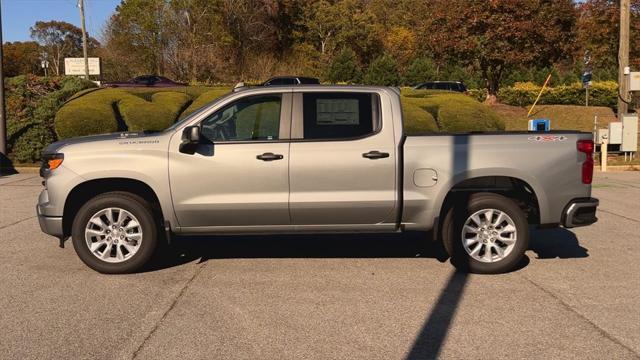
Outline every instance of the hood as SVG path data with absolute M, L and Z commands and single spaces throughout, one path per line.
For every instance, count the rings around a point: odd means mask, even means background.
M 43 154 L 51 154 L 56 153 L 65 146 L 70 145 L 91 142 L 122 139 L 139 138 L 155 135 L 159 133 L 133 132 L 118 132 L 116 133 L 103 134 L 97 135 L 93 135 L 71 138 L 58 141 L 51 144 L 46 148 L 44 149 Z

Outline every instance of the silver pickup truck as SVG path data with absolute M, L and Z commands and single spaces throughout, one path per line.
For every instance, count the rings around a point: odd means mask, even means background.
M 124 273 L 136 271 L 150 259 L 158 244 L 176 234 L 251 234 L 424 231 L 443 243 L 455 266 L 476 273 L 497 273 L 512 270 L 522 258 L 529 241 L 529 225 L 575 227 L 595 223 L 598 200 L 590 198 L 593 167 L 591 134 L 575 132 L 530 133 L 526 132 L 405 135 L 399 90 L 385 87 L 333 86 L 312 85 L 249 88 L 235 91 L 212 102 L 160 133 L 120 133 L 77 138 L 54 143 L 44 151 L 41 173 L 45 180 L 36 209 L 42 231 L 60 238 L 61 244 L 70 236 L 78 256 L 90 267 L 102 273 Z

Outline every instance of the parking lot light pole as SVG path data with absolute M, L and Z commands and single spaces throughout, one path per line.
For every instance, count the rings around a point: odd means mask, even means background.
M 0 166 L 4 161 L 7 155 L 7 135 L 5 107 L 4 88 L 3 61 L 3 57 L 2 46 L 3 42 L 2 35 L 2 23 L 1 19 L 2 15 L 1 4 L 2 6 L 1 0 L 0 1 Z

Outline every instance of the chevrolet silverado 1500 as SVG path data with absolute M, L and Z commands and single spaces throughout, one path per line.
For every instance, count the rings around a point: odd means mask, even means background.
M 576 227 L 594 223 L 598 201 L 590 197 L 593 167 L 591 134 L 567 131 L 539 133 L 525 132 L 408 135 L 404 131 L 399 90 L 385 87 L 300 85 L 240 89 L 218 99 L 159 133 L 120 133 L 63 140 L 45 149 L 41 174 L 46 179 L 36 209 L 42 230 L 61 239 L 70 237 L 78 256 L 90 267 L 105 274 L 134 272 L 148 261 L 158 244 L 174 234 L 234 234 L 428 231 L 444 244 L 453 264 L 465 270 L 482 273 L 497 273 L 512 270 L 522 258 L 529 241 L 529 225 Z

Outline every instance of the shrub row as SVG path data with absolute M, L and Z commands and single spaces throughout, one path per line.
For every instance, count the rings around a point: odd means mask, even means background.
M 569 85 L 564 85 L 546 88 L 542 94 L 538 104 L 545 105 L 581 105 L 585 104 L 585 95 L 586 91 L 580 82 Z M 514 86 L 501 88 L 498 96 L 500 102 L 506 104 L 516 106 L 528 106 L 534 103 L 542 87 L 538 85 L 529 82 L 527 83 L 516 83 Z M 617 106 L 618 87 L 616 81 L 603 81 L 599 82 L 593 82 L 589 92 L 589 106 L 607 106 L 615 109 Z M 467 94 L 479 101 L 484 101 L 486 94 L 486 90 L 482 89 L 471 89 Z
M 170 126 L 181 116 L 185 116 L 193 111 L 227 92 L 227 89 L 216 89 L 208 90 L 200 87 L 195 91 L 171 91 L 167 89 L 159 89 L 155 91 L 147 89 L 101 89 L 76 95 L 56 113 L 55 130 L 60 139 L 72 137 L 111 132 L 125 131 L 161 130 Z
M 63 138 L 109 132 L 129 130 L 133 131 L 152 130 L 160 130 L 169 126 L 177 119 L 188 115 L 226 93 L 227 89 L 214 89 L 203 93 L 192 102 L 187 94 L 167 91 L 157 92 L 151 95 L 151 102 L 121 89 L 103 89 L 82 94 L 66 104 L 56 115 L 56 130 L 59 137 Z M 490 108 L 465 95 L 453 92 L 403 89 L 402 101 L 406 132 L 410 134 L 441 131 L 452 132 L 504 130 L 504 123 Z
M 84 89 L 95 87 L 94 83 L 75 77 L 39 77 L 30 75 L 6 78 L 6 99 L 8 147 L 9 158 L 14 162 L 21 163 L 35 162 L 40 159 L 42 150 L 56 139 L 53 129 L 54 117 L 60 106 L 75 94 Z
M 433 131 L 452 132 L 487 131 L 500 131 L 505 129 L 504 121 L 489 107 L 464 94 L 445 91 L 421 90 L 415 90 L 403 89 L 403 101 L 405 124 L 405 129 L 408 134 Z

